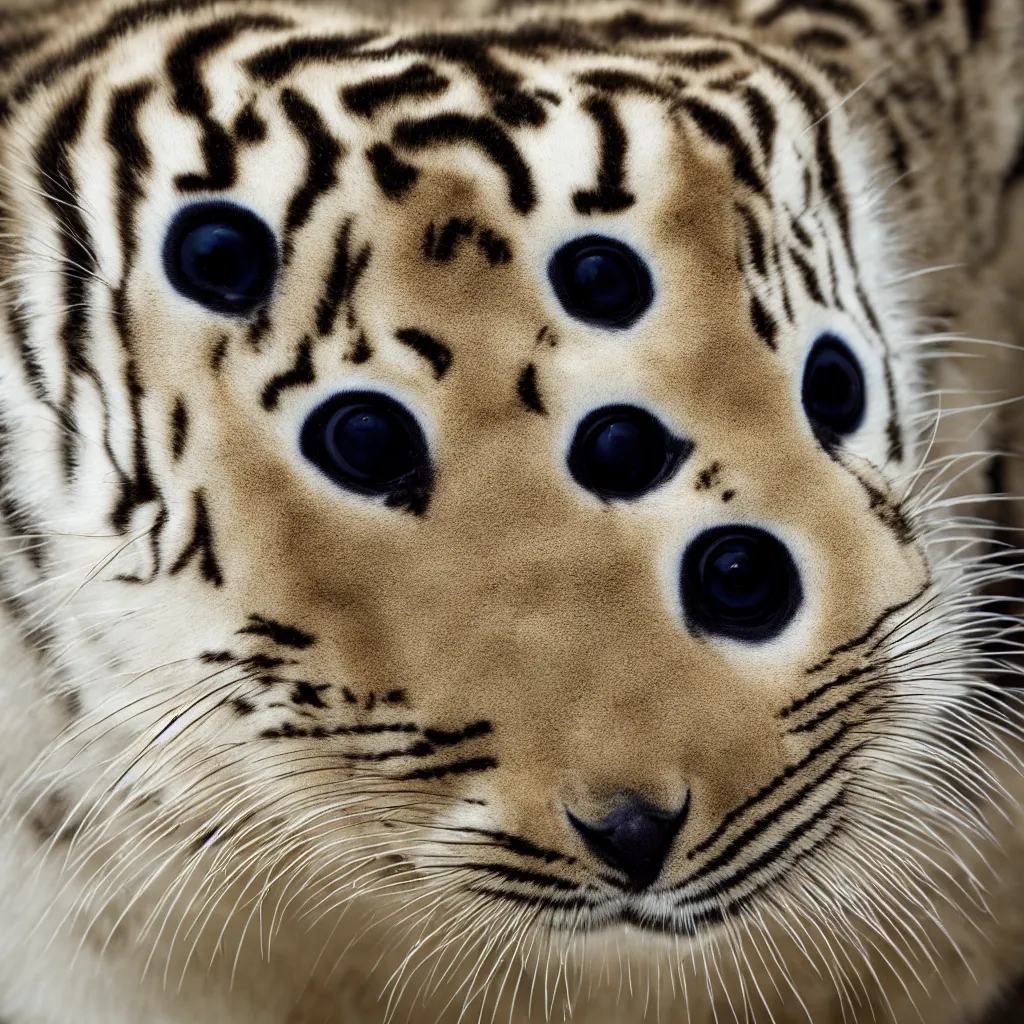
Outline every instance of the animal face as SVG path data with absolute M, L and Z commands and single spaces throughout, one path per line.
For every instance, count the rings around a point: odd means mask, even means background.
M 867 162 L 826 83 L 710 20 L 685 25 L 610 9 L 440 33 L 396 32 L 290 6 L 136 24 L 125 38 L 102 37 L 72 83 L 30 82 L 16 106 L 7 204 L 18 224 L 20 354 L 8 352 L 13 486 L 51 534 L 24 573 L 90 582 L 62 602 L 39 598 L 78 717 L 70 733 L 107 754 L 78 799 L 162 833 L 186 864 L 262 843 L 259 863 L 288 862 L 296 873 L 380 881 L 383 861 L 407 883 L 528 906 L 541 922 L 594 929 L 622 922 L 697 936 L 796 883 L 805 864 L 836 853 L 888 776 L 883 750 L 920 711 L 899 704 L 907 617 L 927 598 L 933 574 L 897 486 L 913 467 L 915 383 L 875 214 L 867 212 Z

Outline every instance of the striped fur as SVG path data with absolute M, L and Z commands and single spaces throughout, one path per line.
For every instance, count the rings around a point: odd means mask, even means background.
M 1019 0 L 741 0 L 728 6 L 485 2 L 382 10 L 279 0 L 109 0 L 4 7 L 0 38 L 0 641 L 5 658 L 0 861 L 0 1016 L 7 1024 L 376 1021 L 395 1011 L 419 1020 L 567 1012 L 594 1024 L 658 1015 L 670 1021 L 981 1021 L 1018 982 L 1024 937 L 1024 783 L 1020 780 L 1014 537 L 1020 493 L 1017 344 L 1024 319 L 1024 9 Z M 756 648 L 694 634 L 678 598 L 680 552 L 701 529 L 731 522 L 762 524 L 786 541 L 800 567 L 805 602 L 783 636 Z M 301 425 L 318 403 L 343 390 L 382 390 L 416 413 L 433 461 L 412 485 L 382 503 L 336 489 L 301 459 Z M 214 313 L 176 293 L 162 261 L 163 238 L 177 210 L 213 198 L 254 210 L 274 231 L 279 266 L 271 299 L 245 317 Z M 628 506 L 580 493 L 564 464 L 573 429 L 592 408 L 621 401 L 655 409 L 685 441 L 683 465 L 656 493 Z M 652 267 L 656 303 L 638 325 L 611 335 L 567 318 L 546 280 L 546 261 L 562 242 L 597 231 L 628 241 Z M 685 818 L 658 882 L 638 892 L 587 850 L 565 812 L 596 820 L 627 791 Z M 824 332 L 841 336 L 862 362 L 869 396 L 864 425 L 841 445 L 815 435 L 799 404 L 807 351 Z

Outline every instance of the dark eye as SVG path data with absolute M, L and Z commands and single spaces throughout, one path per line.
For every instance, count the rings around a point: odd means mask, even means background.
M 805 411 L 825 447 L 833 447 L 841 436 L 854 432 L 861 424 L 865 410 L 866 394 L 863 373 L 854 353 L 835 335 L 826 334 L 816 342 L 806 362 L 802 387 L 802 400 Z
M 749 642 L 763 642 L 779 634 L 796 613 L 803 597 L 799 576 L 792 558 L 783 544 L 770 534 L 757 528 L 735 525 L 708 530 L 693 541 L 684 555 L 681 586 L 684 609 L 689 620 L 698 631 Z
M 667 479 L 694 448 L 692 442 L 674 436 L 651 414 L 637 407 L 621 405 L 601 408 L 588 415 L 578 427 L 569 455 L 569 469 L 574 479 L 583 487 L 604 499 L 617 498 L 627 499 L 639 497 Z
M 263 304 L 271 294 L 277 271 L 278 255 L 276 239 L 270 228 L 256 215 L 240 207 L 224 202 L 210 202 L 187 207 L 176 216 L 167 234 L 164 247 L 164 266 L 170 282 L 179 293 L 216 312 L 228 314 L 246 314 Z
M 571 241 L 556 252 L 549 265 L 549 277 L 559 299 L 568 313 L 578 320 L 601 327 L 624 328 L 631 326 L 650 306 L 653 296 L 653 288 L 650 272 L 642 259 L 628 246 L 613 239 L 594 235 Z
M 314 411 L 304 425 L 300 442 L 303 455 L 340 486 L 360 494 L 389 497 L 389 504 L 406 506 L 417 512 L 425 510 L 432 483 L 432 472 L 425 438 L 414 416 L 400 404 L 385 395 L 373 392 L 350 392 L 334 396 Z

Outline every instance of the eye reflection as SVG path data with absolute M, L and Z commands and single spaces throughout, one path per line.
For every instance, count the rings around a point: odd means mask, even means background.
M 621 329 L 631 326 L 647 311 L 653 299 L 653 286 L 649 270 L 639 255 L 623 242 L 593 234 L 568 243 L 556 252 L 549 265 L 549 279 L 565 310 L 576 319 L 595 326 Z
M 676 437 L 655 417 L 644 409 L 627 405 L 616 405 L 597 409 L 586 417 L 578 428 L 570 451 L 569 470 L 579 485 L 602 498 L 635 499 L 650 491 L 669 478 L 693 449 L 692 442 Z
M 358 494 L 387 497 L 390 505 L 408 505 L 415 511 L 424 511 L 432 487 L 433 473 L 425 437 L 414 415 L 402 405 L 388 396 L 375 392 L 342 392 L 327 400 L 310 415 L 303 427 L 300 442 L 301 453 L 337 485 Z
M 766 531 L 745 525 L 730 525 L 706 531 L 692 542 L 684 555 L 681 582 L 681 594 L 686 618 L 700 632 L 754 643 L 767 641 L 778 635 L 792 619 L 802 602 L 802 590 L 798 572 L 790 554 L 782 543 Z
M 215 312 L 226 314 L 246 314 L 260 306 L 269 298 L 276 278 L 278 263 L 277 243 L 273 232 L 256 214 L 231 203 L 216 201 L 196 204 L 185 208 L 175 217 L 166 235 L 163 254 L 165 271 L 172 286 L 182 295 Z

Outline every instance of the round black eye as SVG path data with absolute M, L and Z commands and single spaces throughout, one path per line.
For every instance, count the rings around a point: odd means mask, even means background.
M 391 505 L 405 505 L 416 511 L 424 510 L 431 486 L 432 475 L 426 442 L 420 427 L 410 412 L 391 398 L 377 392 L 350 392 L 334 396 L 314 411 L 303 426 L 300 445 L 303 455 L 340 486 L 361 494 L 388 497 Z
M 628 328 L 649 308 L 653 298 L 653 287 L 650 272 L 641 258 L 629 246 L 610 238 L 593 235 L 570 242 L 556 252 L 549 264 L 549 278 L 560 301 L 570 315 L 586 323 L 609 328 Z
M 865 411 L 866 389 L 862 370 L 856 357 L 842 341 L 833 335 L 825 335 L 816 342 L 806 362 L 802 387 L 802 402 L 807 415 L 826 447 L 834 445 L 840 436 L 852 433 L 860 426 Z
M 683 558 L 681 589 L 684 610 L 693 627 L 701 632 L 749 642 L 763 642 L 779 634 L 793 617 L 803 599 L 798 571 L 786 547 L 768 532 L 752 527 L 733 525 L 708 530 L 692 542 Z
M 246 314 L 263 304 L 270 295 L 277 272 L 278 256 L 277 242 L 272 231 L 258 216 L 243 208 L 224 202 L 207 202 L 187 207 L 176 216 L 169 229 L 164 243 L 164 266 L 170 282 L 179 293 L 213 311 L 226 314 Z
M 601 408 L 588 415 L 579 426 L 570 450 L 568 465 L 573 478 L 584 488 L 605 499 L 617 498 L 626 499 L 639 497 L 667 479 L 692 450 L 692 442 L 673 436 L 653 415 L 634 406 L 620 405 Z

